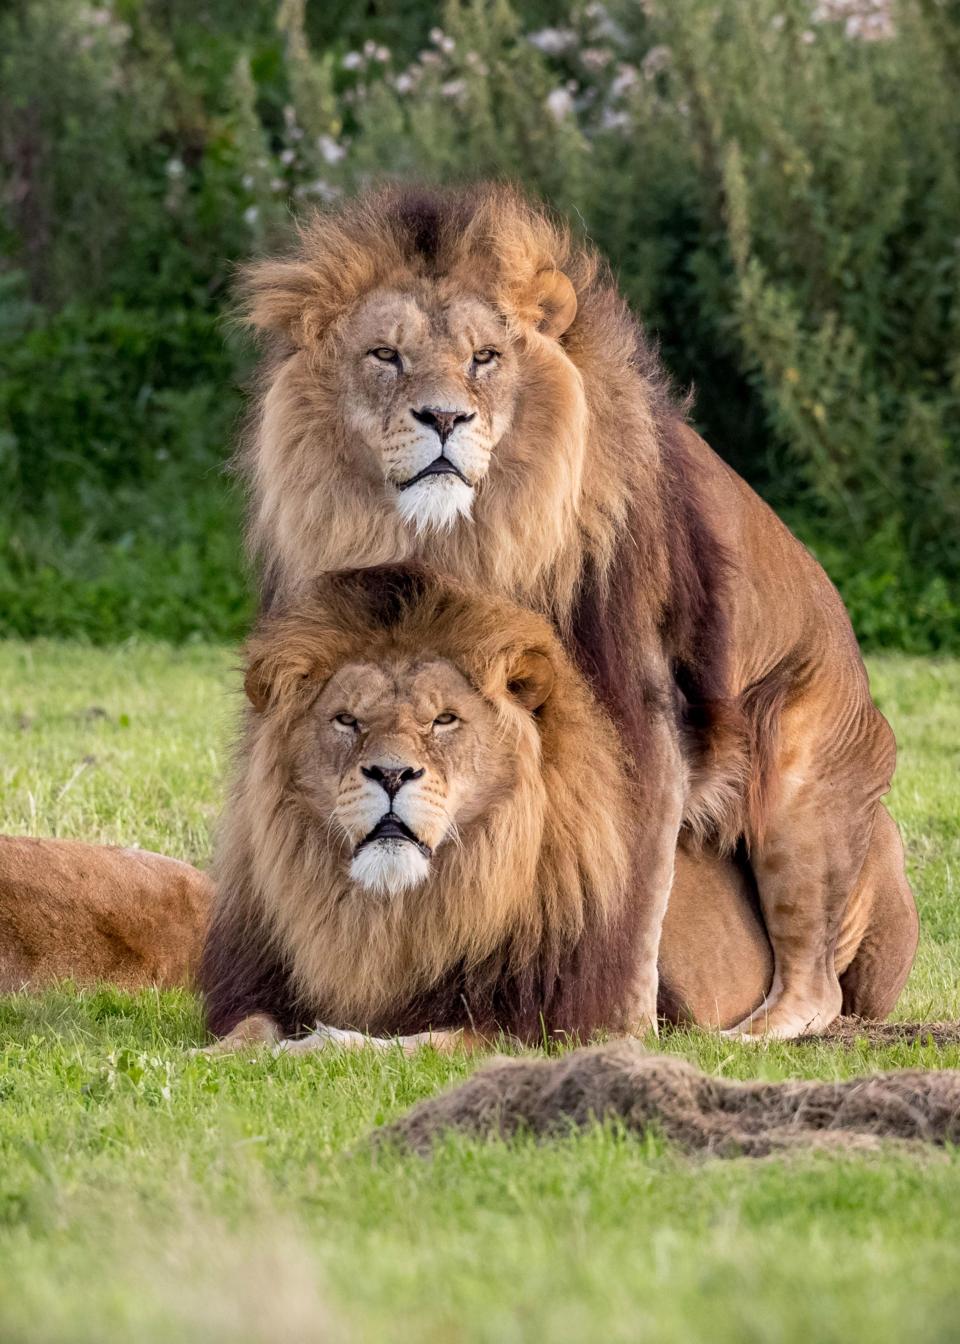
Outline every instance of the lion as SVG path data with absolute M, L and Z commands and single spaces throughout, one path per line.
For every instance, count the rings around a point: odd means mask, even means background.
M 210 1031 L 231 1045 L 314 1030 L 293 1048 L 399 1037 L 405 1046 L 507 1035 L 530 1045 L 554 1036 L 584 1040 L 596 1032 L 637 1033 L 645 1028 L 642 912 L 637 909 L 630 850 L 635 769 L 611 722 L 544 617 L 415 569 L 378 569 L 335 575 L 266 618 L 250 643 L 245 685 L 250 704 L 235 784 L 218 843 L 218 895 L 199 975 Z M 681 853 L 661 951 L 663 1012 L 674 1020 L 727 1027 L 762 1004 L 773 979 L 773 957 L 745 871 L 731 858 Z M 904 883 L 888 894 L 869 877 L 842 916 L 837 965 L 852 987 L 849 1009 L 874 1015 L 889 1012 L 909 969 L 912 899 Z M 867 984 L 860 963 L 881 961 Z
M 106 981 L 128 990 L 149 986 L 172 988 L 191 983 L 202 949 L 213 898 L 211 879 L 186 863 L 146 851 L 55 839 L 0 836 L 0 992 L 43 989 L 65 979 L 84 986 Z
M 823 1029 L 839 1014 L 843 995 L 834 963 L 842 919 L 873 845 L 895 762 L 894 735 L 871 699 L 867 676 L 843 603 L 821 567 L 754 492 L 694 432 L 670 394 L 659 361 L 596 254 L 513 188 L 491 185 L 453 192 L 389 187 L 312 218 L 290 257 L 258 261 L 245 272 L 245 317 L 267 343 L 259 396 L 240 462 L 250 487 L 249 544 L 261 567 L 264 608 L 330 570 L 417 561 L 548 615 L 615 722 L 635 759 L 637 779 L 631 860 L 638 907 L 645 912 L 642 998 L 649 1021 L 655 1015 L 657 951 L 679 833 L 722 854 L 746 845 L 775 959 L 774 985 L 763 1012 L 740 1023 L 744 1035 L 792 1036 Z M 903 882 L 902 860 L 879 838 L 891 885 Z

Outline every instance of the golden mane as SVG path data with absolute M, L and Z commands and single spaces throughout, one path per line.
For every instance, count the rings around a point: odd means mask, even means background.
M 248 543 L 263 566 L 266 592 L 283 591 L 331 570 L 414 560 L 534 606 L 568 622 L 586 566 L 603 582 L 624 533 L 630 501 L 651 503 L 644 533 L 632 542 L 647 591 L 638 606 L 654 625 L 669 602 L 668 521 L 654 502 L 669 485 L 662 477 L 661 440 L 670 411 L 662 372 L 599 258 L 552 215 L 510 187 L 489 185 L 445 193 L 391 186 L 316 215 L 301 227 L 297 248 L 288 256 L 254 262 L 241 279 L 241 315 L 264 339 L 268 350 L 250 432 L 237 460 L 253 491 Z M 424 284 L 441 284 L 445 295 L 478 295 L 502 314 L 525 353 L 520 415 L 497 449 L 490 476 L 478 492 L 472 522 L 451 532 L 416 536 L 404 523 L 377 480 L 363 480 L 336 405 L 342 323 L 361 300 L 376 290 L 416 292 Z M 544 276 L 566 276 L 576 295 L 576 315 L 559 342 L 540 335 L 551 299 L 544 294 Z
M 243 461 L 252 486 L 251 543 L 261 562 L 265 605 L 323 572 L 353 566 L 414 561 L 537 609 L 553 621 L 569 653 L 616 724 L 637 779 L 630 848 L 639 909 L 646 911 L 644 1014 L 655 1012 L 657 951 L 678 832 L 729 850 L 743 842 L 749 851 L 778 969 L 772 1002 L 743 1029 L 786 1037 L 828 1024 L 841 1008 L 844 992 L 821 947 L 848 904 L 869 852 L 896 756 L 893 735 L 871 699 L 867 677 L 843 603 L 821 568 L 754 492 L 699 439 L 666 394 L 659 364 L 601 262 L 541 208 L 510 188 L 491 186 L 446 193 L 389 187 L 308 224 L 292 257 L 255 266 L 246 276 L 247 316 L 271 343 L 258 413 Z M 402 291 L 389 300 L 442 333 L 433 345 L 409 341 L 401 317 L 388 332 L 396 373 L 393 398 L 390 433 L 439 410 L 480 422 L 489 408 L 470 390 L 478 344 L 470 336 L 471 304 L 503 338 L 503 362 L 482 386 L 499 413 L 497 432 L 474 445 L 484 464 L 474 480 L 454 461 L 465 489 L 447 530 L 415 529 L 396 502 L 431 462 L 418 456 L 415 475 L 388 475 L 377 395 L 357 413 L 378 348 L 380 321 L 390 288 Z M 405 368 L 398 344 L 432 353 L 445 399 L 407 400 L 417 367 Z M 889 880 L 910 904 L 901 858 L 886 853 Z
M 201 975 L 212 1031 L 222 1035 L 250 1012 L 270 1012 L 290 1030 L 315 1020 L 372 1030 L 407 1031 L 463 1024 L 464 1012 L 476 1024 L 537 1040 L 545 1029 L 580 1033 L 630 1022 L 630 975 L 636 962 L 628 921 L 630 796 L 615 735 L 543 618 L 410 570 L 336 575 L 282 613 L 268 618 L 250 642 L 248 684 L 268 708 L 247 718 L 237 778 L 219 843 L 219 899 Z M 504 739 L 518 755 L 515 790 L 437 854 L 426 885 L 386 903 L 359 900 L 351 893 L 337 839 L 299 800 L 292 747 L 297 722 L 330 674 L 351 658 L 375 661 L 424 652 L 451 660 L 496 710 Z M 507 688 L 514 671 L 532 651 L 548 657 L 556 673 L 552 693 L 534 718 L 518 708 Z

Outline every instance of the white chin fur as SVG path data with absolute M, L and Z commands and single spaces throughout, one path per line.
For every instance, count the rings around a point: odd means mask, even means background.
M 367 890 L 378 895 L 395 896 L 424 882 L 430 872 L 430 860 L 412 843 L 402 840 L 377 840 L 363 846 L 353 857 L 350 868 L 350 877 Z
M 460 478 L 450 474 L 429 477 L 397 493 L 397 506 L 404 520 L 414 524 L 418 532 L 429 529 L 449 530 L 460 517 L 470 519 L 472 508 L 474 490 Z

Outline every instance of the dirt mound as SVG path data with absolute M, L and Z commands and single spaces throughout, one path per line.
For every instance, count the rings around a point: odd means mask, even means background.
M 874 1022 L 853 1018 L 840 1018 L 822 1034 L 799 1038 L 795 1043 L 801 1045 L 809 1042 L 848 1045 L 864 1042 L 873 1047 L 903 1044 L 931 1044 L 939 1048 L 960 1045 L 960 1021 L 926 1022 Z
M 558 1059 L 497 1059 L 454 1090 L 420 1103 L 399 1120 L 376 1133 L 375 1142 L 399 1142 L 426 1153 L 439 1133 L 453 1129 L 479 1136 L 508 1136 L 522 1131 L 545 1137 L 588 1126 L 598 1119 L 616 1118 L 637 1133 L 653 1128 L 688 1152 L 724 1156 L 762 1156 L 785 1149 L 808 1148 L 873 1149 L 887 1139 L 933 1144 L 960 1143 L 960 1070 L 906 1070 L 841 1082 L 741 1083 L 710 1077 L 681 1059 L 648 1053 L 636 1043 L 621 1041 L 601 1047 L 577 1051 Z

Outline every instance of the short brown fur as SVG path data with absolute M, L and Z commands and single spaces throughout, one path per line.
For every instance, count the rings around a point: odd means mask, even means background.
M 832 966 L 842 916 L 858 879 L 894 765 L 893 735 L 870 699 L 866 675 L 843 605 L 820 567 L 754 493 L 689 428 L 667 394 L 659 363 L 597 257 L 543 210 L 506 187 L 444 193 L 388 188 L 311 221 L 290 258 L 258 263 L 246 273 L 246 316 L 270 343 L 257 412 L 242 460 L 253 492 L 249 540 L 262 565 L 266 602 L 333 568 L 415 560 L 533 606 L 551 617 L 622 733 L 637 765 L 632 879 L 649 923 L 644 937 L 648 1015 L 655 999 L 655 959 L 678 831 L 728 851 L 742 838 L 749 848 L 777 966 L 769 1013 L 743 1030 L 785 1036 L 821 1029 L 841 1010 L 842 992 Z M 472 399 L 471 458 L 477 465 L 471 514 L 439 530 L 414 528 L 397 507 L 386 441 L 383 465 L 369 443 L 378 421 L 371 409 L 365 441 L 350 419 L 373 372 L 355 344 L 357 321 L 374 331 L 379 310 L 398 314 L 389 338 L 402 344 L 418 313 L 432 324 L 427 364 L 390 383 L 391 405 L 413 435 L 406 403 L 443 396 Z M 473 323 L 485 334 L 493 323 L 504 351 L 499 385 L 464 372 L 459 352 Z M 436 337 L 453 311 L 465 314 L 460 328 Z M 905 884 L 901 865 L 889 878 Z
M 629 876 L 628 839 L 633 810 L 631 768 L 608 721 L 547 623 L 541 617 L 414 570 L 379 570 L 334 576 L 264 622 L 250 644 L 246 688 L 254 707 L 248 714 L 235 788 L 220 840 L 219 896 L 201 972 L 210 1029 L 220 1037 L 239 1029 L 234 1044 L 264 1038 L 264 1020 L 288 1035 L 317 1023 L 386 1035 L 470 1029 L 475 1040 L 503 1031 L 531 1043 L 548 1034 L 586 1038 L 593 1030 L 638 1031 L 647 1024 L 636 995 L 645 926 Z M 420 659 L 449 658 L 497 710 L 500 758 L 515 782 L 437 855 L 437 867 L 426 885 L 383 904 L 352 889 L 333 819 L 310 805 L 304 752 L 316 753 L 302 729 L 326 683 L 355 658 L 390 668 L 411 654 Z M 761 1004 L 772 983 L 773 957 L 744 861 L 681 851 L 661 949 L 661 1013 L 671 1020 L 727 1028 Z M 837 971 L 857 977 L 859 998 L 848 1010 L 879 1017 L 890 1010 L 907 974 L 916 940 L 915 912 L 900 890 L 880 891 L 888 846 L 900 843 L 888 818 L 843 921 Z M 528 698 L 524 680 L 535 668 L 540 689 Z
M 0 992 L 39 990 L 67 979 L 83 986 L 107 981 L 126 989 L 181 986 L 191 982 L 199 960 L 214 892 L 209 879 L 186 863 L 144 851 L 92 845 L 74 841 L 0 836 Z
M 418 575 L 374 572 L 337 576 L 283 614 L 271 616 L 251 641 L 247 684 L 264 710 L 248 715 L 236 785 L 219 844 L 218 900 L 201 972 L 211 1030 L 221 1036 L 252 1012 L 270 1012 L 288 1032 L 320 1020 L 336 1026 L 399 1034 L 471 1025 L 487 1032 L 503 1030 L 530 1042 L 557 1031 L 585 1037 L 600 1026 L 626 1030 L 637 1017 L 632 995 L 638 925 L 630 910 L 627 842 L 631 806 L 615 736 L 543 618 Z M 297 786 L 296 729 L 324 682 L 351 658 L 372 662 L 426 654 L 453 662 L 498 713 L 504 759 L 517 766 L 509 793 L 437 853 L 427 885 L 383 903 L 352 891 L 340 842 L 326 817 L 310 812 Z M 518 680 L 531 654 L 553 664 L 553 688 L 534 718 L 524 706 Z

